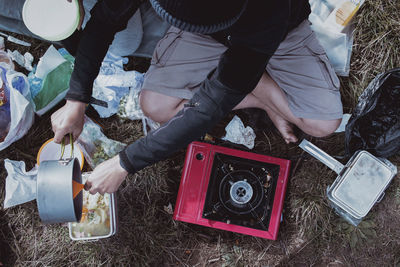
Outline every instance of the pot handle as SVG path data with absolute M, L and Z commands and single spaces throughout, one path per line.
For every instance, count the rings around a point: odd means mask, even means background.
M 61 142 L 61 155 L 59 160 L 62 161 L 67 159 L 62 158 L 64 157 L 65 147 L 65 136 L 64 136 Z M 70 142 L 71 146 L 71 154 L 69 159 L 72 159 L 74 154 L 74 146 L 73 137 L 71 133 L 69 133 Z
M 304 139 L 300 144 L 301 145 L 298 146 L 323 163 L 338 174 L 339 176 L 342 171 L 344 167 L 344 165 L 313 144 L 310 142 Z

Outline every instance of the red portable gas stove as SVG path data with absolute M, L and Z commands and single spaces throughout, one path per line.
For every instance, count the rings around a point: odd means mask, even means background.
M 275 240 L 277 236 L 289 172 L 290 161 L 263 155 L 227 148 L 199 142 L 193 142 L 188 147 L 173 218 L 177 220 L 230 231 L 270 239 Z

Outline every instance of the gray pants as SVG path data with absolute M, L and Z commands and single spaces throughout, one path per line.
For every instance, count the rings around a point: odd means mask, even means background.
M 339 89 L 340 85 L 339 80 L 329 62 L 324 50 L 319 43 L 310 27 L 310 23 L 306 20 L 288 34 L 268 63 L 266 70 L 270 76 L 286 94 L 290 109 L 296 117 L 321 120 L 330 120 L 342 118 L 342 107 Z M 146 74 L 143 89 L 151 90 L 165 95 L 185 99 L 190 99 L 211 70 L 217 66 L 220 56 L 227 48 L 209 36 L 184 32 L 172 26 L 163 39 L 159 41 L 153 54 L 150 68 Z

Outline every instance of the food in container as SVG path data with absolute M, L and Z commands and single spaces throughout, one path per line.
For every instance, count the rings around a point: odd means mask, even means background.
M 115 201 L 114 194 L 107 194 L 102 195 L 97 192 L 94 196 L 87 191 L 83 191 L 83 200 L 82 217 L 80 222 L 75 222 L 69 223 L 69 232 L 71 240 L 90 240 L 110 237 L 116 233 L 116 220 Z M 84 182 L 91 173 L 84 173 L 82 176 Z

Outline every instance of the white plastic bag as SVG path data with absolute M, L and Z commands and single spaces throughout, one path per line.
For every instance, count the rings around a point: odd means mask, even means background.
M 131 86 L 129 94 L 122 98 L 119 105 L 118 116 L 132 120 L 139 120 L 143 118 L 144 116 L 143 112 L 141 109 L 139 99 L 139 95 L 143 84 L 144 78 L 144 74 L 139 73 L 135 72 L 134 78 L 134 82 L 130 84 Z
M 3 84 L 9 94 L 8 103 L 0 107 L 2 118 L 2 128 L 5 121 L 3 116 L 9 115 L 10 120 L 8 126 L 8 132 L 5 137 L 0 143 L 0 150 L 4 149 L 14 142 L 23 137 L 28 131 L 32 125 L 34 120 L 34 114 L 33 107 L 29 100 L 30 100 L 29 84 L 24 74 L 16 72 L 11 68 L 11 66 L 5 63 L 0 63 L 0 70 L 1 80 L 5 83 Z
M 352 52 L 353 38 L 353 31 L 354 27 L 351 23 L 341 30 L 337 30 L 327 26 L 327 18 L 334 12 L 335 6 L 335 1 L 319 0 L 309 0 L 312 12 L 309 17 L 310 22 L 312 23 L 311 28 L 316 34 L 317 38 L 324 49 L 335 72 L 340 76 L 348 76 L 350 68 L 350 60 Z
M 115 55 L 110 52 L 108 52 L 102 64 L 99 74 L 93 84 L 93 97 L 100 100 L 106 101 L 109 107 L 104 107 L 96 105 L 92 105 L 102 118 L 110 117 L 119 111 L 120 101 L 129 94 L 131 88 L 141 88 L 143 80 L 143 74 L 135 71 L 125 71 L 122 65 L 127 63 L 127 58 L 123 58 Z
M 5 194 L 4 205 L 4 209 L 14 206 L 19 205 L 32 200 L 36 199 L 36 189 L 37 173 L 38 171 L 37 166 L 28 172 L 25 171 L 25 163 L 22 161 L 13 161 L 5 158 L 4 163 L 5 168 L 7 171 L 8 175 L 6 179 Z

